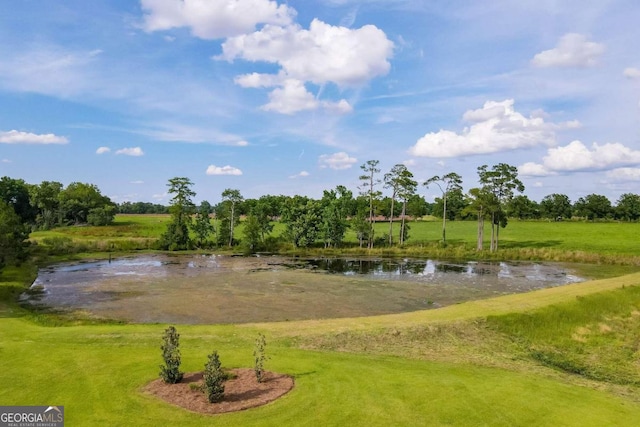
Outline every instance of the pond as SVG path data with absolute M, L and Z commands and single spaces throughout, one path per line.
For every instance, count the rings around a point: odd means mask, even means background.
M 403 312 L 435 308 L 470 300 L 521 292 L 582 281 L 563 265 L 548 263 L 474 262 L 453 262 L 413 259 L 359 259 L 355 258 L 309 259 L 274 256 L 241 257 L 217 255 L 167 255 L 157 254 L 71 264 L 60 264 L 41 269 L 30 290 L 21 296 L 22 303 L 46 310 L 82 310 L 99 317 L 136 322 L 188 323 L 197 324 L 257 322 L 363 316 Z

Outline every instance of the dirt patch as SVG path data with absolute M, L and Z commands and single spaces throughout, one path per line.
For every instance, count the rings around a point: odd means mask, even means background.
M 181 407 L 190 411 L 205 414 L 216 414 L 239 411 L 263 405 L 275 400 L 282 396 L 292 389 L 294 385 L 294 379 L 287 375 L 270 372 L 265 372 L 263 382 L 258 383 L 253 369 L 233 369 L 229 371 L 236 377 L 226 381 L 223 401 L 216 403 L 209 403 L 206 397 L 202 391 L 192 389 L 190 383 L 202 384 L 203 380 L 202 372 L 189 373 L 185 374 L 181 382 L 176 384 L 166 384 L 160 378 L 145 386 L 144 391 L 153 395 L 171 404 Z

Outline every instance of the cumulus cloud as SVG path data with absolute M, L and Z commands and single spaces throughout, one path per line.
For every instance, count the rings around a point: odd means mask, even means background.
M 627 182 L 631 182 L 640 181 L 640 168 L 630 168 L 618 168 L 607 172 L 606 175 L 609 178 L 616 181 Z
M 323 108 L 329 111 L 342 114 L 352 112 L 352 106 L 344 99 L 337 102 L 319 101 L 306 87 L 306 82 L 320 86 L 330 83 L 335 84 L 342 88 L 360 86 L 374 78 L 388 73 L 394 46 L 383 31 L 372 25 L 367 25 L 357 29 L 330 25 L 314 18 L 308 30 L 296 24 L 286 26 L 266 25 L 259 31 L 229 38 L 222 45 L 223 53 L 215 58 L 231 61 L 239 59 L 255 62 L 264 62 L 276 64 L 282 68 L 275 74 L 251 73 L 235 77 L 235 83 L 246 88 L 274 88 L 269 95 L 270 102 L 262 107 L 266 110 L 287 114 L 308 110 Z
M 357 158 L 351 157 L 345 152 L 339 152 L 329 155 L 323 155 L 319 156 L 319 164 L 321 168 L 328 168 L 336 170 L 342 170 L 350 168 L 357 162 Z
M 184 27 L 188 27 L 194 36 L 204 39 L 218 39 L 248 33 L 255 30 L 257 24 L 267 24 L 286 25 L 290 23 L 295 15 L 295 10 L 285 5 L 278 5 L 277 1 L 265 0 L 218 0 L 214 1 L 200 0 L 141 0 L 141 5 L 145 13 L 142 27 L 149 32 Z
M 243 174 L 241 170 L 232 166 L 228 165 L 221 167 L 214 165 L 209 165 L 206 171 L 206 175 L 229 175 L 238 176 Z
M 103 146 L 101 147 L 100 147 L 96 150 L 96 154 L 104 154 L 109 152 L 112 150 L 109 147 Z
M 414 146 L 410 148 L 409 153 L 415 156 L 438 158 L 445 158 L 469 155 L 485 154 L 544 145 L 552 146 L 556 144 L 555 131 L 560 129 L 577 127 L 580 123 L 576 121 L 558 124 L 546 122 L 542 114 L 538 112 L 528 118 L 514 110 L 514 100 L 510 99 L 501 102 L 487 101 L 481 109 L 466 111 L 462 119 L 473 124 L 459 133 L 447 130 L 428 133 L 418 140 Z
M 524 164 L 518 168 L 520 173 L 525 176 L 545 176 L 563 172 L 594 171 L 640 165 L 640 151 L 633 150 L 619 143 L 607 143 L 603 144 L 593 143 L 591 147 L 585 146 L 581 141 L 575 140 L 567 145 L 549 149 L 541 164 L 530 162 Z
M 538 177 L 545 176 L 554 175 L 555 173 L 548 170 L 544 165 L 533 162 L 528 162 L 518 167 L 518 171 L 520 175 L 524 176 L 533 177 Z
M 306 177 L 310 175 L 310 173 L 306 171 L 301 171 L 300 173 L 293 175 L 289 176 L 290 179 L 302 178 Z
M 124 155 L 137 157 L 141 156 L 145 155 L 144 154 L 143 150 L 139 147 L 133 147 L 129 148 L 126 148 L 120 149 L 115 152 L 116 155 L 120 155 L 120 154 Z
M 531 62 L 534 66 L 542 68 L 553 67 L 590 67 L 596 65 L 598 57 L 604 53 L 605 49 L 604 44 L 588 41 L 585 35 L 574 33 L 570 33 L 561 37 L 556 48 L 541 52 L 535 55 Z
M 13 144 L 66 144 L 69 142 L 67 138 L 53 134 L 36 134 L 27 132 L 23 132 L 15 130 L 11 130 L 6 132 L 0 132 L 0 143 Z
M 357 29 L 329 25 L 315 18 L 307 31 L 296 24 L 284 27 L 267 25 L 259 31 L 230 38 L 223 43 L 223 52 L 219 59 L 233 60 L 237 58 L 255 62 L 260 61 L 279 64 L 288 78 L 320 84 L 332 82 L 342 86 L 355 86 L 360 85 L 377 76 L 388 74 L 390 67 L 389 59 L 393 52 L 393 44 L 382 30 L 373 25 L 367 25 Z M 263 73 L 259 79 L 265 78 Z
M 624 69 L 623 74 L 626 77 L 630 79 L 639 79 L 640 77 L 640 68 L 629 67 Z
M 287 80 L 281 88 L 274 89 L 269 95 L 269 102 L 261 108 L 267 111 L 273 111 L 285 114 L 292 114 L 296 112 L 307 110 L 312 110 L 318 108 L 318 102 L 314 96 L 304 86 L 303 82 L 296 80 Z

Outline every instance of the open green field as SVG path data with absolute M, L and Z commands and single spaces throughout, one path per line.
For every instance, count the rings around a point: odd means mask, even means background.
M 626 263 L 640 263 L 640 243 L 637 238 L 640 233 L 640 223 L 616 222 L 571 222 L 523 221 L 511 220 L 506 228 L 500 230 L 500 247 L 508 251 L 507 257 L 529 259 L 551 259 L 573 261 L 585 260 L 591 262 L 622 260 Z M 77 242 L 90 243 L 89 249 L 108 250 L 112 247 L 116 249 L 147 249 L 164 231 L 169 220 L 169 215 L 117 215 L 113 225 L 105 227 L 66 227 L 31 233 L 31 239 L 41 243 L 46 239 L 57 238 L 69 238 Z M 411 222 L 406 251 L 416 253 L 434 253 L 441 256 L 467 257 L 474 256 L 477 230 L 477 224 L 473 221 L 448 221 L 447 226 L 447 240 L 450 246 L 445 249 L 440 248 L 438 243 L 441 238 L 441 220 Z M 382 236 L 389 232 L 389 223 L 378 222 L 376 226 L 376 236 Z M 345 239 L 345 246 L 357 247 L 356 235 L 349 229 Z M 276 222 L 273 234 L 276 238 L 284 232 L 284 225 Z M 491 228 L 486 224 L 485 235 L 487 248 Z M 243 226 L 241 223 L 236 232 L 237 236 L 242 240 Z M 399 231 L 399 223 L 394 225 L 394 234 Z M 401 256 L 403 251 L 394 249 Z M 127 241 L 132 248 L 127 248 Z
M 218 350 L 224 367 L 253 367 L 252 345 L 259 332 L 267 336 L 268 369 L 294 376 L 296 385 L 288 395 L 263 407 L 232 414 L 203 416 L 174 407 L 142 392 L 144 385 L 158 377 L 161 335 L 167 324 L 125 324 L 62 320 L 54 316 L 31 313 L 14 304 L 14 298 L 34 278 L 35 268 L 26 264 L 19 268 L 4 269 L 0 278 L 0 405 L 64 405 L 68 425 L 155 426 L 159 425 L 356 426 L 637 426 L 640 412 L 640 273 L 453 305 L 439 309 L 384 316 L 238 325 L 180 325 L 183 371 L 202 371 L 208 353 Z M 512 222 L 501 234 L 507 256 L 521 250 L 583 251 L 611 260 L 622 256 L 631 268 L 638 255 L 638 224 Z M 83 240 L 153 238 L 162 227 L 162 217 L 118 217 L 116 226 L 92 230 L 91 226 L 57 230 L 60 236 Z M 451 222 L 447 233 L 454 245 L 474 244 L 475 223 Z M 440 234 L 440 222 L 412 223 L 414 241 L 435 242 Z M 50 232 L 31 235 L 38 240 L 51 236 Z

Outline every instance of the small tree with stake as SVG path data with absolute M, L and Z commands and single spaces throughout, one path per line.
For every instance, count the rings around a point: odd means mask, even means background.
M 165 330 L 163 335 L 162 354 L 165 364 L 160 366 L 161 368 L 160 375 L 165 383 L 174 384 L 180 382 L 183 377 L 183 373 L 179 369 L 181 361 L 179 346 L 179 335 L 174 326 L 170 326 Z

